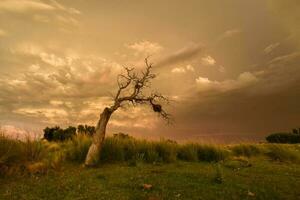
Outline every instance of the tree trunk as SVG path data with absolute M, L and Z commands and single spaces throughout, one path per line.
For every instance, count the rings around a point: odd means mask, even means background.
M 96 132 L 93 137 L 93 141 L 89 149 L 88 153 L 86 157 L 85 164 L 87 166 L 94 166 L 98 164 L 100 158 L 100 154 L 102 146 L 105 136 L 106 131 L 106 127 L 112 113 L 112 111 L 108 108 L 106 107 L 103 111 L 100 116 L 100 118 L 96 127 Z

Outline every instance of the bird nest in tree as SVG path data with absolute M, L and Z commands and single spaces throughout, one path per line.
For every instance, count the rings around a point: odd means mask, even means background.
M 152 104 L 153 111 L 156 112 L 160 113 L 162 110 L 162 106 L 158 104 Z

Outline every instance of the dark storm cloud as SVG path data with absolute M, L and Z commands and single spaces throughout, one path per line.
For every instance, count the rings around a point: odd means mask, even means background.
M 195 138 L 202 139 L 203 135 L 209 134 L 213 138 L 217 138 L 225 142 L 232 133 L 239 140 L 240 138 L 236 135 L 244 135 L 244 138 L 263 139 L 263 136 L 274 131 L 286 131 L 290 127 L 297 127 L 299 123 L 299 117 L 300 109 L 299 105 L 300 93 L 300 73 L 298 52 L 288 55 L 284 55 L 273 59 L 268 66 L 264 67 L 262 72 L 255 72 L 258 81 L 241 87 L 233 87 L 224 91 L 213 88 L 204 92 L 201 89 L 196 96 L 191 96 L 183 101 L 176 110 L 179 121 L 183 124 L 189 124 L 190 134 L 193 134 Z M 220 83 L 216 87 L 223 87 Z M 231 81 L 231 84 L 238 83 Z M 230 140 L 234 140 L 232 137 Z
M 170 65 L 179 63 L 195 57 L 200 54 L 204 50 L 204 46 L 199 44 L 192 44 L 188 46 L 181 49 L 161 60 L 155 65 L 158 67 L 162 67 Z

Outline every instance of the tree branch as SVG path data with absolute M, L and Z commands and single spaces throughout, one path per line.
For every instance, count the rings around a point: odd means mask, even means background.
M 171 115 L 166 112 L 162 107 L 162 105 L 158 102 L 164 102 L 169 104 L 169 99 L 162 95 L 157 93 L 153 93 L 149 95 L 144 95 L 143 92 L 146 88 L 150 87 L 151 81 L 157 76 L 151 72 L 152 68 L 153 68 L 153 64 L 148 62 L 148 58 L 145 58 L 145 62 L 146 70 L 142 71 L 140 76 L 136 73 L 134 68 L 130 68 L 124 67 L 125 73 L 118 76 L 117 82 L 119 88 L 115 96 L 114 100 L 114 104 L 110 108 L 111 112 L 115 111 L 120 107 L 122 103 L 128 102 L 135 106 L 135 105 L 140 104 L 147 104 L 151 106 L 154 112 L 159 113 L 159 115 L 169 123 L 170 123 L 171 119 Z M 123 93 L 130 88 L 132 90 L 129 94 L 125 95 Z

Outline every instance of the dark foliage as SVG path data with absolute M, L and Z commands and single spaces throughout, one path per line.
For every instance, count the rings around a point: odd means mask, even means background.
M 94 126 L 82 125 L 78 125 L 77 130 L 77 131 L 79 134 L 83 134 L 87 135 L 92 136 L 96 133 L 96 128 Z
M 44 139 L 45 139 L 49 141 L 63 141 L 67 140 L 72 139 L 72 137 L 76 135 L 76 133 L 91 136 L 95 134 L 96 130 L 94 126 L 82 125 L 78 125 L 78 127 L 69 126 L 68 128 L 64 129 L 63 129 L 58 126 L 52 127 L 53 128 L 46 127 L 44 130 Z
M 300 134 L 300 128 L 298 129 L 292 129 L 292 133 L 295 134 Z
M 63 129 L 58 126 L 52 128 L 46 127 L 44 130 L 44 139 L 48 140 L 49 141 L 64 141 L 70 139 L 74 136 L 76 135 L 76 127 L 69 126 L 68 128 L 64 129 Z
M 276 133 L 270 134 L 270 135 L 266 137 L 266 140 L 270 143 L 282 143 L 291 144 L 300 143 L 300 134 L 294 132 L 292 133 Z

